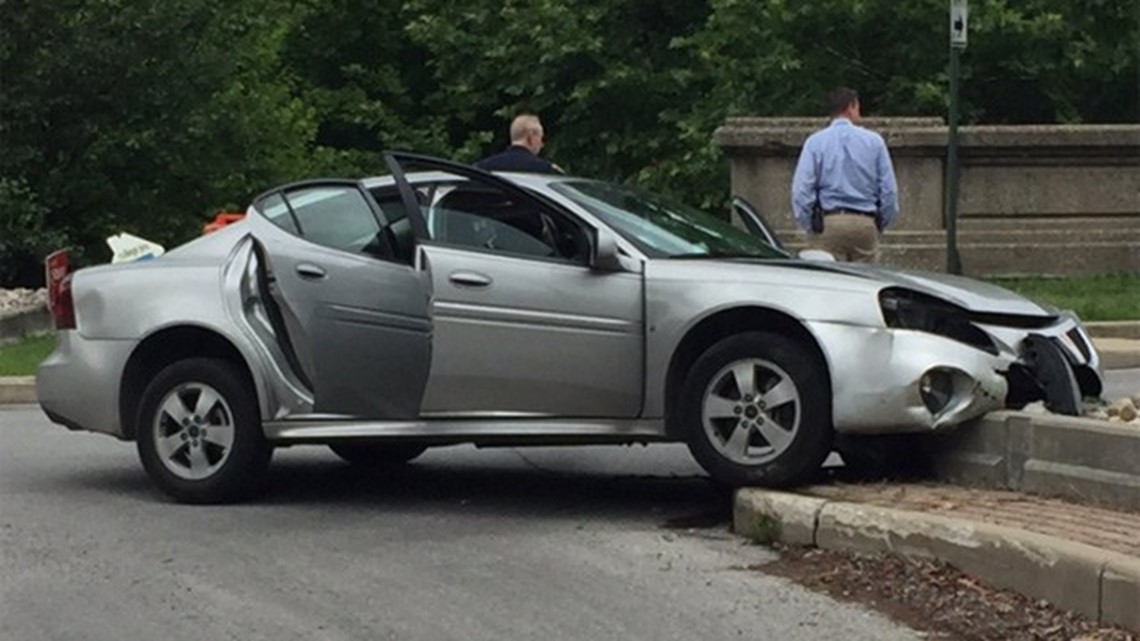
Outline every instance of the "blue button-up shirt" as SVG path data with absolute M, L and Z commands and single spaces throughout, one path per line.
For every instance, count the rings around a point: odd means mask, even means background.
M 897 188 L 891 160 L 885 142 L 879 134 L 854 125 L 847 118 L 836 118 L 828 128 L 813 133 L 805 142 L 795 171 L 792 188 L 793 212 L 797 225 L 809 231 L 812 210 L 817 201 L 824 211 L 851 210 L 875 214 L 878 228 L 884 231 L 898 216 Z

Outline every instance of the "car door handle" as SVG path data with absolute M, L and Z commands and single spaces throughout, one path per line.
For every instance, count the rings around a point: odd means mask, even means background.
M 308 279 L 322 279 L 326 277 L 326 271 L 319 266 L 308 263 L 301 263 L 296 266 L 296 272 L 300 277 Z
M 469 272 L 460 271 L 449 274 L 449 280 L 453 283 L 457 285 L 472 287 L 487 287 L 492 283 L 492 279 L 488 276 L 475 272 Z

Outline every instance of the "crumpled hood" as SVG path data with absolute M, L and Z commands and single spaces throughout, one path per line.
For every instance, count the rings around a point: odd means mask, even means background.
M 1040 316 L 1053 315 L 1054 311 L 1043 307 L 1007 289 L 978 280 L 947 274 L 906 270 L 869 264 L 792 259 L 778 262 L 783 266 L 851 275 L 877 280 L 887 285 L 903 287 L 940 298 L 975 312 Z

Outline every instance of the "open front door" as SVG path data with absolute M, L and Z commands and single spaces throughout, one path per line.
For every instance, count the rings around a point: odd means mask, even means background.
M 641 266 L 601 270 L 591 267 L 591 246 L 598 241 L 587 223 L 555 203 L 500 177 L 447 161 L 408 154 L 386 154 L 407 209 L 417 218 L 417 264 L 433 281 L 433 360 L 422 412 L 425 416 L 476 417 L 577 417 L 636 418 L 642 409 L 644 385 L 644 304 Z
M 273 314 L 299 373 L 311 383 L 316 413 L 379 419 L 414 418 L 419 414 L 431 360 L 430 279 L 409 264 L 410 252 L 400 249 L 414 242 L 406 221 L 389 221 L 365 189 L 354 181 L 323 181 L 298 184 L 263 195 L 253 204 L 260 215 L 251 217 L 250 226 L 266 259 L 268 287 L 278 313 Z

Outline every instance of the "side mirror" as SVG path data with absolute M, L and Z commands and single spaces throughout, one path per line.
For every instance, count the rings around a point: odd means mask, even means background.
M 612 231 L 603 228 L 595 231 L 590 263 L 591 268 L 600 271 L 615 272 L 623 269 L 616 237 Z

